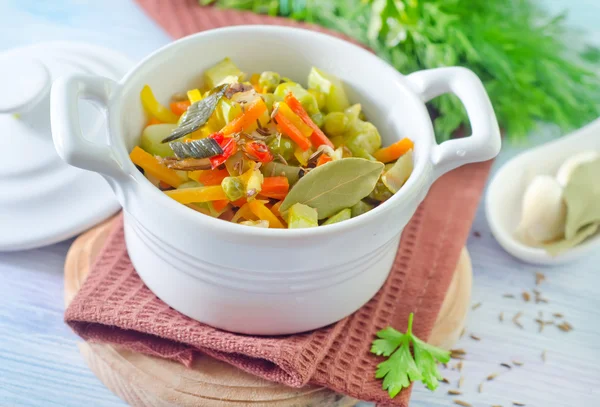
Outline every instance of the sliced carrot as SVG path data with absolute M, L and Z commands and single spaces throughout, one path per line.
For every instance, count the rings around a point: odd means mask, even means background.
M 263 115 L 263 113 L 267 111 L 267 107 L 262 98 L 259 98 L 246 107 L 246 110 L 239 116 L 227 124 L 221 131 L 224 135 L 228 135 L 239 132 L 243 130 L 249 126 L 255 124 L 259 117 Z
M 204 170 L 194 171 L 188 172 L 188 177 L 200 183 L 205 186 L 209 186 L 220 185 L 224 178 L 228 177 L 230 175 L 226 169 L 219 170 L 218 168 L 213 170 Z
M 188 100 L 189 101 L 184 101 L 172 102 L 170 105 L 171 111 L 175 114 L 179 116 L 186 112 L 188 108 L 191 104 L 192 103 Z
M 332 161 L 332 158 L 327 154 L 320 154 L 322 155 L 318 158 L 316 166 L 320 166 L 328 162 Z
M 196 202 L 206 202 L 222 200 L 227 200 L 227 197 L 221 186 L 205 186 L 201 187 L 188 188 L 165 191 L 165 194 L 179 202 L 185 204 Z
M 146 172 L 159 180 L 164 182 L 173 187 L 177 188 L 182 182 L 182 180 L 176 172 L 160 163 L 156 157 L 148 153 L 136 145 L 130 154 L 130 158 L 133 163 L 143 168 L 145 172 Z
M 238 207 L 238 208 L 241 207 L 247 203 L 247 199 L 245 198 L 241 198 L 239 199 L 231 202 L 233 206 Z
M 269 208 L 266 207 L 263 201 L 258 200 L 254 200 L 247 203 L 251 212 L 261 220 L 267 220 L 269 223 L 269 228 L 284 228 L 284 225 L 282 223 Z
M 229 201 L 227 200 L 216 200 L 212 202 L 213 207 L 217 212 L 221 212 L 222 211 L 226 208 L 229 203 Z
M 414 144 L 411 140 L 407 138 L 403 138 L 403 139 L 391 145 L 376 151 L 373 155 L 377 160 L 383 163 L 388 163 L 396 160 L 403 155 L 409 150 L 413 148 Z
M 295 98 L 291 92 L 286 95 L 284 99 L 292 111 L 302 119 L 313 131 L 310 137 L 312 144 L 316 147 L 323 145 L 327 145 L 334 149 L 334 145 L 318 126 L 314 123 L 299 101 Z
M 262 188 L 260 192 L 261 196 L 278 199 L 283 199 L 287 194 L 289 190 L 289 182 L 286 176 L 277 176 L 275 177 L 265 177 L 262 184 Z
M 277 111 L 287 118 L 302 134 L 305 138 L 310 138 L 312 133 L 313 133 L 313 129 L 303 121 L 303 119 L 298 115 L 284 102 L 277 103 Z
M 301 133 L 293 124 L 293 123 L 280 112 L 275 115 L 275 120 L 281 129 L 283 133 L 293 141 L 304 151 L 308 150 L 311 146 L 310 140 Z
M 163 123 L 158 119 L 157 118 L 152 116 L 149 121 L 148 120 L 147 126 L 158 124 L 159 124 Z

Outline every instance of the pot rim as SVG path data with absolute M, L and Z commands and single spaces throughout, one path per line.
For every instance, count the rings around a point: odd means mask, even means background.
M 406 90 L 422 113 L 420 131 L 424 136 L 418 148 L 425 150 L 415 154 L 415 166 L 411 175 L 402 188 L 389 199 L 370 211 L 354 218 L 335 224 L 303 229 L 288 229 L 254 228 L 225 221 L 202 214 L 170 198 L 149 182 L 131 161 L 124 140 L 119 130 L 110 134 L 111 142 L 115 147 L 123 165 L 123 169 L 129 176 L 126 180 L 135 182 L 144 194 L 149 193 L 153 199 L 159 202 L 189 222 L 209 231 L 218 229 L 220 233 L 229 233 L 244 237 L 253 238 L 299 239 L 337 235 L 353 229 L 359 228 L 366 223 L 374 221 L 390 211 L 408 207 L 410 202 L 420 196 L 420 192 L 430 184 L 432 179 L 430 153 L 434 139 L 433 128 L 426 107 L 403 76 L 389 64 L 372 53 L 350 42 L 325 34 L 305 29 L 279 26 L 257 25 L 243 25 L 209 30 L 185 37 L 166 45 L 150 54 L 134 67 L 119 81 L 119 85 L 124 86 L 142 70 L 145 65 L 175 48 L 191 42 L 200 41 L 208 41 L 223 34 L 234 33 L 240 36 L 269 32 L 275 36 L 285 34 L 305 37 L 308 46 L 314 42 L 322 46 L 343 48 L 381 69 L 381 75 L 387 75 Z M 119 125 L 122 117 L 121 97 L 112 115 Z M 134 213 L 128 213 L 137 219 Z M 126 202 L 123 208 L 127 209 Z

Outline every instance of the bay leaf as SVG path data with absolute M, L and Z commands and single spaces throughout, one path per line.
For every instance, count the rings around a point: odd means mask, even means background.
M 280 212 L 285 212 L 296 203 L 307 205 L 317 210 L 319 219 L 327 218 L 345 208 L 351 207 L 369 194 L 375 186 L 385 166 L 381 163 L 359 158 L 346 158 L 327 163 L 312 170 L 299 180 L 290 191 L 280 207 Z
M 567 207 L 567 213 L 565 229 L 565 239 L 569 240 L 577 236 L 580 229 L 594 223 L 600 222 L 600 182 L 597 181 L 600 174 L 600 158 L 595 160 L 581 163 L 574 168 L 568 182 L 564 188 L 563 198 Z
M 582 227 L 576 232 L 576 234 L 569 239 L 562 239 L 555 242 L 541 244 L 544 249 L 552 256 L 556 256 L 579 244 L 585 240 L 585 239 L 594 234 L 599 230 L 600 222 L 597 223 L 593 223 Z
M 211 90 L 210 94 L 206 97 L 192 104 L 183 115 L 177 128 L 174 129 L 169 136 L 161 142 L 165 143 L 173 141 L 185 136 L 197 130 L 207 122 L 215 110 L 218 103 L 229 86 L 224 84 Z

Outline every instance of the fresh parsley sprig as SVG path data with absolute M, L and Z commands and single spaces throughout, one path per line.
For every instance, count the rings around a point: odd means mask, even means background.
M 436 389 L 442 377 L 437 368 L 437 363 L 447 363 L 450 359 L 450 352 L 444 350 L 428 344 L 418 338 L 412 332 L 413 312 L 409 317 L 407 330 L 404 334 L 390 327 L 385 328 L 376 334 L 379 339 L 373 340 L 371 352 L 377 355 L 389 358 L 377 366 L 376 379 L 383 379 L 382 388 L 387 391 L 391 398 L 396 397 L 402 389 L 409 387 L 413 381 L 422 381 L 431 391 Z
M 600 51 L 596 48 L 586 48 L 581 40 L 565 29 L 564 16 L 548 17 L 534 0 L 337 0 L 199 0 L 201 4 L 215 3 L 221 7 L 248 10 L 263 14 L 280 15 L 317 24 L 342 33 L 368 46 L 402 73 L 408 74 L 417 70 L 455 65 L 466 66 L 475 72 L 482 80 L 490 97 L 500 124 L 509 139 L 522 139 L 541 122 L 556 123 L 564 130 L 580 127 L 600 115 Z M 444 95 L 431 102 L 437 114 L 434 124 L 438 141 L 446 140 L 458 128 L 468 123 L 463 106 L 455 96 Z

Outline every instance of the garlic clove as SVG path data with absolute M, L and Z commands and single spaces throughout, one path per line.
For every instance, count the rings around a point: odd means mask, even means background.
M 558 170 L 556 178 L 559 184 L 563 187 L 565 187 L 569 181 L 574 170 L 577 166 L 584 163 L 593 161 L 599 157 L 600 155 L 597 151 L 586 151 L 575 155 L 564 161 Z
M 554 177 L 547 175 L 538 175 L 532 181 L 524 193 L 522 204 L 522 211 L 520 223 L 516 231 L 516 235 L 520 240 L 529 245 L 536 246 L 542 243 L 552 241 L 560 238 L 564 235 L 566 216 L 566 205 L 562 197 L 563 191 L 561 186 Z

